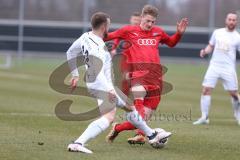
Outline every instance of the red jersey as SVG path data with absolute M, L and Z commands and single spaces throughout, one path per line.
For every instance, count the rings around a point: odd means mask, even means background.
M 130 63 L 155 63 L 160 64 L 160 58 L 158 48 L 159 44 L 166 44 L 171 47 L 173 47 L 177 44 L 181 37 L 181 35 L 177 33 L 172 36 L 167 35 L 160 27 L 154 26 L 151 30 L 147 31 L 143 30 L 138 26 L 128 25 L 108 34 L 108 37 L 105 39 L 106 41 L 118 38 L 118 39 L 122 39 L 131 44 L 131 46 L 124 50 L 124 55 L 127 56 L 127 62 Z
M 130 76 L 129 75 L 130 81 L 130 86 L 137 84 L 141 84 L 145 86 L 158 86 L 162 90 L 162 68 L 160 64 L 160 57 L 158 48 L 160 44 L 165 44 L 169 46 L 169 47 L 173 47 L 180 41 L 181 35 L 177 33 L 171 36 L 170 36 L 159 27 L 155 26 L 149 31 L 142 30 L 140 26 L 136 26 L 128 25 L 108 34 L 108 37 L 104 40 L 120 39 L 124 40 L 128 47 L 123 50 L 123 55 L 125 56 L 122 60 L 122 64 L 123 72 L 128 72 Z

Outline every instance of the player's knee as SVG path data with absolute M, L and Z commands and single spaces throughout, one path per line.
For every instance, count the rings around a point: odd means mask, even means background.
M 108 118 L 109 123 L 112 123 L 114 121 L 115 117 L 116 109 L 114 109 L 108 113 L 107 112 L 104 116 L 107 120 Z
M 112 116 L 108 118 L 109 122 L 112 123 L 114 121 L 114 117 L 116 116 Z
M 202 94 L 203 95 L 211 95 L 211 92 L 212 88 L 207 87 L 203 87 Z
M 105 118 L 110 122 L 108 123 L 112 123 L 114 120 L 114 116 L 105 116 Z
M 229 91 L 230 96 L 235 100 L 239 100 L 239 95 L 237 91 Z
M 144 98 L 146 96 L 146 92 L 145 88 L 141 85 L 136 85 L 132 87 L 131 90 L 133 94 L 133 97 L 136 98 Z

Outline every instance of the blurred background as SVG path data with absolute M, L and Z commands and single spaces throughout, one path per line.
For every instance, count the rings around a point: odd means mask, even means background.
M 181 42 L 174 49 L 170 49 L 165 46 L 161 47 L 161 56 L 182 57 L 198 57 L 199 49 L 203 48 L 208 42 L 209 37 L 213 29 L 224 26 L 225 15 L 229 12 L 239 11 L 240 0 L 203 0 L 199 1 L 195 0 L 113 0 L 0 0 L 0 52 L 1 56 L 6 55 L 16 55 L 20 58 L 29 54 L 59 55 L 66 51 L 73 41 L 80 36 L 83 32 L 88 30 L 90 25 L 89 20 L 92 14 L 97 11 L 103 11 L 111 15 L 112 19 L 112 30 L 128 24 L 130 15 L 136 11 L 140 12 L 142 7 L 146 4 L 151 4 L 159 8 L 160 13 L 157 23 L 170 34 L 175 33 L 176 22 L 183 17 L 189 18 L 190 23 L 186 33 Z M 2 61 L 10 61 L 8 56 Z

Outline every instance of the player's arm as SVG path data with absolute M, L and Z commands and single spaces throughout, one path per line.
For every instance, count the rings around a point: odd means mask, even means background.
M 167 44 L 170 47 L 174 47 L 180 40 L 186 29 L 188 25 L 188 19 L 186 18 L 182 18 L 180 22 L 177 22 L 177 31 L 174 35 L 170 36 L 168 36 L 165 32 L 164 34 L 163 43 Z
M 70 47 L 67 51 L 66 53 L 68 62 L 70 69 L 72 77 L 70 81 L 71 83 L 71 87 L 73 91 L 76 88 L 78 80 L 79 80 L 79 74 L 77 66 L 77 57 L 81 52 L 82 54 L 80 39 L 79 39 L 75 41 Z
M 216 42 L 216 31 L 214 31 L 209 41 L 209 43 L 205 48 L 200 50 L 200 57 L 202 58 L 206 55 L 212 53 L 212 52 L 214 48 L 214 46 Z
M 126 37 L 126 33 L 127 33 L 129 29 L 128 26 L 125 26 L 121 28 L 107 34 L 107 35 L 104 39 L 104 41 L 109 41 L 115 39 L 125 39 Z
M 206 55 L 212 53 L 212 52 L 214 48 L 214 46 L 210 44 L 208 44 L 205 48 L 200 50 L 200 57 L 202 58 Z
M 180 40 L 182 36 L 181 34 L 177 33 L 173 34 L 175 35 L 169 36 L 166 34 L 165 37 L 166 37 L 163 43 L 164 43 L 170 47 L 172 47 L 176 46 L 176 45 Z
M 112 57 L 117 53 L 117 48 L 120 42 L 120 38 L 115 39 L 113 40 L 113 44 L 110 52 Z

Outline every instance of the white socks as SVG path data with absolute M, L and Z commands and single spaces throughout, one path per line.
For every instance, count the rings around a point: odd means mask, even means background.
M 76 143 L 80 143 L 83 145 L 91 139 L 95 138 L 95 137 L 101 133 L 109 127 L 110 123 L 107 118 L 103 117 L 102 117 L 98 119 L 89 124 L 87 128 L 82 134 L 75 142 Z M 135 127 L 140 129 L 144 131 L 144 133 L 148 136 L 152 136 L 155 131 L 149 127 L 143 119 L 138 113 L 135 109 L 134 111 L 130 112 L 127 113 L 127 120 L 131 122 Z
M 135 127 L 144 131 L 144 132 L 147 136 L 151 136 L 154 132 L 155 134 L 155 131 L 149 127 L 141 116 L 135 109 L 134 111 L 128 112 L 127 113 L 127 120 L 132 123 Z
M 82 134 L 75 142 L 76 143 L 81 143 L 83 145 L 88 141 L 93 138 L 94 138 L 109 127 L 110 123 L 107 118 L 103 117 L 102 117 L 98 119 L 89 124 L 87 128 Z
M 211 96 L 209 95 L 201 95 L 201 100 L 200 101 L 201 107 L 202 117 L 201 118 L 207 119 L 209 114 L 209 110 L 211 103 Z
M 207 119 L 209 114 L 210 104 L 211 106 L 211 96 L 209 95 L 202 95 L 201 98 L 201 108 L 202 116 L 201 118 Z M 231 98 L 232 106 L 234 111 L 234 115 L 237 120 L 240 120 L 240 105 L 239 100 L 237 100 L 233 98 Z
M 240 120 L 240 112 L 239 114 L 240 110 L 240 104 L 239 100 L 237 100 L 233 98 L 231 98 L 232 105 L 234 112 L 234 117 L 238 120 Z

